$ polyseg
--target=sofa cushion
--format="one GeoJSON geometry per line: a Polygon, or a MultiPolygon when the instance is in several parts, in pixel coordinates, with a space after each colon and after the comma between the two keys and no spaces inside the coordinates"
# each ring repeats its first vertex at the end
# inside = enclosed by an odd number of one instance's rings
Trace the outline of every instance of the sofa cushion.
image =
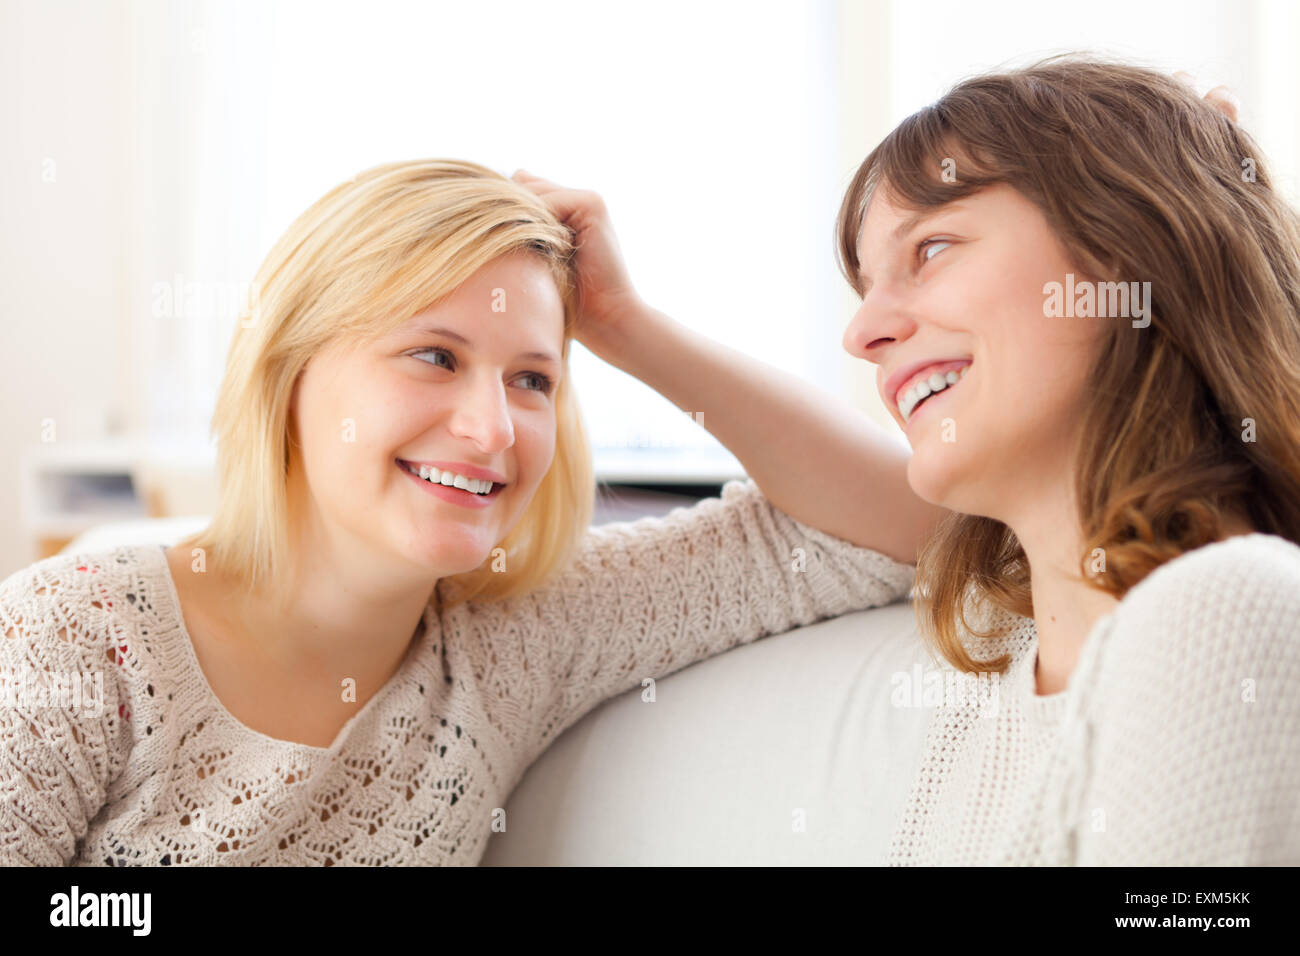
{"type": "Polygon", "coordinates": [[[910,602],[838,617],[742,646],[656,681],[654,702],[643,701],[640,687],[604,703],[566,731],[529,769],[507,802],[505,832],[493,833],[483,865],[748,865],[881,864],[918,766],[930,710],[894,705],[896,687],[934,669],[920,642],[910,602]]]}

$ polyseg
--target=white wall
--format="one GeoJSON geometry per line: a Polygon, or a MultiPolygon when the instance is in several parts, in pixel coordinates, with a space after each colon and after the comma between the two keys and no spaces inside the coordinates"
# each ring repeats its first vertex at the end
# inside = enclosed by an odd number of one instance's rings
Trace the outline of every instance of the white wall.
{"type": "Polygon", "coordinates": [[[19,528],[19,458],[24,448],[40,442],[43,419],[53,419],[58,442],[99,435],[124,422],[129,343],[121,334],[127,198],[123,188],[128,157],[121,138],[126,122],[124,34],[128,26],[116,4],[5,0],[0,5],[0,270],[0,446],[5,450],[0,475],[0,577],[32,560],[19,528]]]}
{"type": "MultiPolygon", "coordinates": [[[[1243,97],[1243,124],[1258,137],[1293,202],[1300,199],[1300,16],[1291,0],[1095,0],[1091,5],[841,0],[658,4],[641,18],[630,5],[621,20],[595,0],[512,2],[498,8],[511,30],[483,31],[465,4],[421,5],[415,15],[395,0],[374,4],[235,3],[183,0],[0,0],[0,522],[0,578],[32,560],[20,530],[18,457],[53,419],[59,443],[102,437],[118,429],[207,442],[202,430],[230,330],[221,320],[151,314],[153,284],[181,276],[227,287],[248,281],[271,242],[297,213],[330,186],[373,162],[420,155],[459,155],[603,190],[616,214],[631,267],[648,298],[686,321],[712,322],[717,335],[771,362],[790,363],[887,422],[875,394],[874,368],[843,355],[838,341],[856,303],[833,267],[831,226],[840,195],[861,158],[897,121],[973,71],[1062,49],[1088,47],[1196,72],[1204,84],[1230,82],[1243,97]],[[536,40],[554,22],[597,30],[608,42],[556,50],[536,40]],[[740,167],[766,163],[768,185],[720,188],[740,167]],[[582,112],[602,85],[619,91],[593,120],[582,112]],[[358,66],[355,49],[389,53],[382,70],[358,66]],[[775,261],[791,276],[778,295],[763,287],[775,261]],[[772,235],[763,210],[785,208],[782,235],[772,235]],[[823,170],[815,181],[782,173],[796,165],[823,170]],[[691,86],[674,78],[687,61],[699,67],[691,86]],[[456,58],[457,45],[473,47],[478,67],[456,58]],[[698,279],[707,260],[723,278],[711,284],[698,279]],[[674,115],[688,101],[707,105],[702,115],[674,115]],[[822,11],[822,22],[794,14],[797,9],[822,11]],[[637,164],[648,156],[657,172],[652,179],[637,164]],[[158,394],[184,395],[184,402],[157,401],[158,394]]],[[[593,361],[581,372],[598,395],[629,386],[593,361]]]]}

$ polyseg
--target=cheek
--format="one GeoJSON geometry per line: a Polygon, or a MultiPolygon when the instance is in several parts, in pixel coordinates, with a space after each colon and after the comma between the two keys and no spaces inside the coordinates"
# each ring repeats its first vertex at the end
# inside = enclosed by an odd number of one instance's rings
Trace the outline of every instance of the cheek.
{"type": "Polygon", "coordinates": [[[556,420],[553,412],[530,411],[516,416],[514,421],[517,464],[521,471],[526,469],[529,477],[528,484],[533,489],[540,483],[552,463],[556,444],[556,420]]]}
{"type": "Polygon", "coordinates": [[[363,395],[358,398],[359,416],[363,416],[366,423],[365,449],[388,458],[397,457],[400,450],[412,455],[433,450],[415,445],[416,440],[427,433],[439,414],[439,409],[431,402],[431,395],[427,385],[421,387],[421,383],[389,378],[379,378],[369,383],[363,395]]]}
{"type": "Polygon", "coordinates": [[[314,468],[313,483],[318,486],[336,484],[353,487],[383,454],[390,453],[394,441],[415,406],[387,381],[374,377],[345,371],[320,384],[302,404],[300,414],[304,460],[309,468],[314,468]]]}
{"type": "Polygon", "coordinates": [[[1072,315],[1044,315],[1049,294],[1043,290],[1047,282],[1062,283],[1068,272],[1084,278],[1055,248],[1055,240],[1045,231],[1035,246],[1044,251],[1038,256],[1025,257],[1018,264],[1008,263],[1018,294],[1014,303],[1014,316],[1005,316],[999,347],[1007,357],[1005,376],[1011,391],[1020,397],[1022,409],[1026,404],[1039,406],[1035,418],[1057,418],[1063,413],[1077,410],[1085,382],[1109,320],[1072,315]]]}
{"type": "Polygon", "coordinates": [[[1101,319],[1045,317],[1037,320],[1037,329],[1027,330],[1020,359],[1026,381],[1031,382],[1045,404],[1057,407],[1074,403],[1092,361],[1093,347],[1101,319]]]}
{"type": "Polygon", "coordinates": [[[1087,399],[1086,380],[1089,360],[1087,348],[1074,335],[1051,329],[1045,335],[1041,329],[1034,334],[1029,330],[1019,336],[1011,336],[993,348],[999,353],[989,361],[990,373],[980,383],[985,389],[980,411],[989,423],[988,432],[993,444],[1006,450],[1014,447],[1016,455],[1032,454],[1032,449],[1055,449],[1072,434],[1087,399]]]}
{"type": "Polygon", "coordinates": [[[341,417],[338,410],[339,395],[333,382],[320,373],[310,374],[304,378],[299,396],[297,425],[299,441],[304,462],[313,478],[332,461],[337,462],[341,439],[341,430],[334,427],[341,417]]]}

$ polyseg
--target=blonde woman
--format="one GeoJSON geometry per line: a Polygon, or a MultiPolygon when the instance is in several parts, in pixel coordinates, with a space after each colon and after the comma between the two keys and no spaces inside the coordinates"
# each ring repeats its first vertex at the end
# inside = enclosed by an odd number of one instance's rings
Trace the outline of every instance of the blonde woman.
{"type": "MultiPolygon", "coordinates": [[[[923,547],[916,578],[918,624],[945,667],[971,678],[933,717],[920,770],[888,851],[893,864],[1300,864],[1300,233],[1296,213],[1276,194],[1265,161],[1221,94],[1222,113],[1175,79],[1131,66],[1064,56],[1025,70],[973,78],[900,124],[864,161],[845,195],[839,221],[841,266],[862,301],[843,338],[849,352],[876,365],[881,398],[909,439],[908,483],[920,498],[949,511],[923,547]]],[[[608,220],[592,197],[524,174],[521,178],[579,230],[584,279],[608,355],[680,404],[718,403],[733,381],[704,382],[691,335],[637,304],[608,233],[608,220]]],[[[844,466],[862,501],[879,501],[880,486],[844,466]]],[[[844,509],[838,488],[826,508],[844,509]]],[[[783,448],[796,432],[780,428],[783,448]]]]}
{"type": "Polygon", "coordinates": [[[906,489],[904,456],[855,417],[801,383],[697,337],[682,338],[664,363],[711,385],[690,405],[744,463],[751,479],[668,517],[591,529],[593,468],[566,362],[573,336],[604,350],[607,330],[578,316],[571,233],[530,190],[471,162],[420,161],[379,166],[339,186],[305,212],[274,247],[256,277],[256,305],[236,330],[215,416],[222,496],[209,528],[171,547],[133,547],[51,558],[13,575],[0,586],[0,666],[15,692],[0,711],[0,863],[101,865],[474,864],[480,857],[517,779],[553,738],[602,700],[742,642],[906,595],[919,545],[937,512],[906,489]]]}

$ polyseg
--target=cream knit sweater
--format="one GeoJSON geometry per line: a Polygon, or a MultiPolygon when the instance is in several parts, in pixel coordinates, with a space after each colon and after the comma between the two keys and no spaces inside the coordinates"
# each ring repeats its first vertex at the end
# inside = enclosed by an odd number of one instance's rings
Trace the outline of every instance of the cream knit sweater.
{"type": "Polygon", "coordinates": [[[1093,626],[1065,691],[1043,697],[1035,693],[1037,635],[1033,620],[1003,613],[983,615],[980,622],[1009,624],[1006,636],[979,641],[967,634],[962,642],[978,662],[1011,653],[1010,669],[990,682],[978,677],[954,690],[933,715],[919,773],[888,853],[894,865],[1300,865],[1300,547],[1283,538],[1259,533],[1227,539],[1181,555],[1153,571],[1093,626]]]}
{"type": "Polygon", "coordinates": [[[905,597],[915,569],[805,525],[774,508],[749,480],[726,483],[721,496],[669,515],[591,529],[575,562],[551,586],[505,603],[461,604],[439,617],[432,609],[397,673],[348,723],[328,749],[279,740],[247,728],[227,711],[209,688],[185,631],[164,551],[157,545],[50,558],[13,575],[0,586],[0,680],[10,699],[0,699],[0,864],[152,865],[289,864],[336,865],[475,864],[494,830],[506,825],[503,804],[525,770],[562,731],[605,699],[754,638],[905,597]]]}
{"type": "MultiPolygon", "coordinates": [[[[161,547],[48,559],[0,584],[0,671],[29,692],[41,673],[72,700],[5,702],[0,709],[0,864],[474,864],[504,819],[503,804],[524,770],[564,729],[605,699],[730,647],[826,617],[899,599],[910,591],[915,569],[808,527],[770,506],[752,481],[727,483],[722,495],[666,517],[592,529],[577,560],[555,584],[524,598],[433,613],[398,672],[325,749],[276,740],[243,726],[213,697],[190,646],[161,547]]],[[[1093,628],[1065,692],[1036,696],[1034,621],[1000,614],[1007,636],[965,644],[978,661],[1009,651],[1012,666],[935,709],[922,762],[901,819],[879,822],[895,831],[888,862],[895,864],[1300,864],[1300,546],[1256,533],[1197,549],[1157,569],[1093,628]]]]}

